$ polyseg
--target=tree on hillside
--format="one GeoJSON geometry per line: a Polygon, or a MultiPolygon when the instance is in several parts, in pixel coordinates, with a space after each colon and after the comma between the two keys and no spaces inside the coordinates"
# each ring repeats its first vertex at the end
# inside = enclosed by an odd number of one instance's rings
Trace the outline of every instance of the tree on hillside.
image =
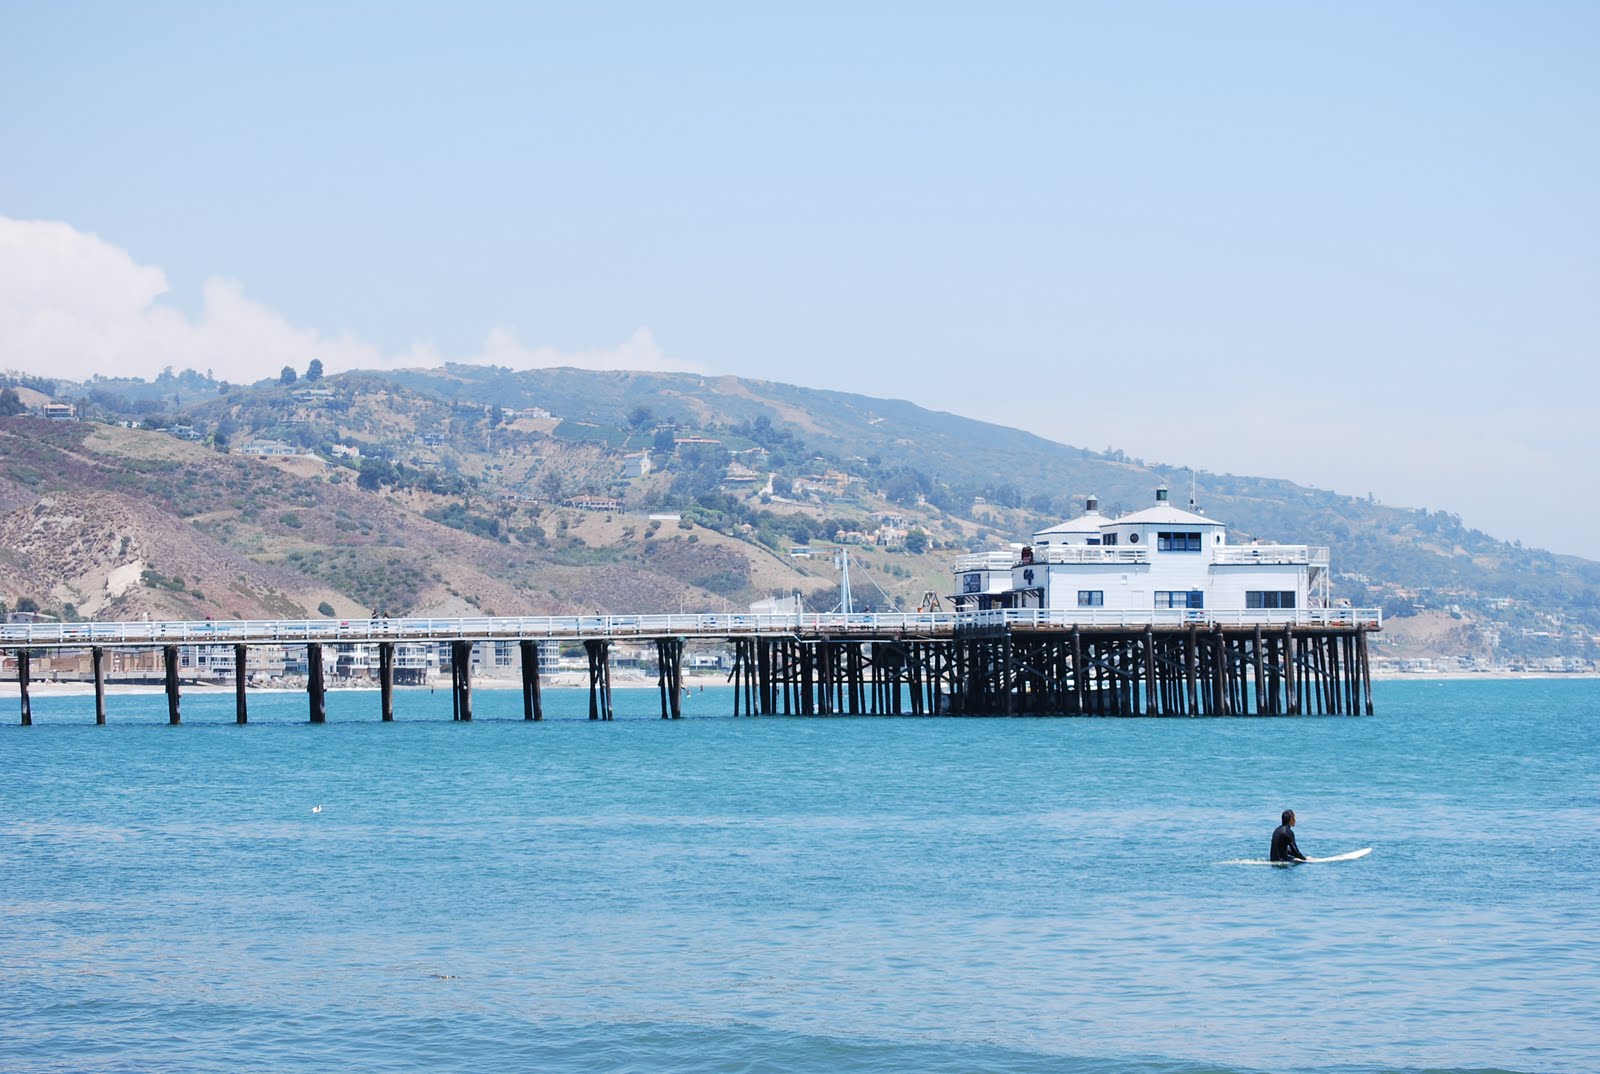
{"type": "Polygon", "coordinates": [[[286,365],[281,371],[279,380],[281,385],[289,385],[294,383],[297,378],[297,372],[291,367],[286,365]]]}
{"type": "Polygon", "coordinates": [[[8,387],[0,391],[0,416],[12,416],[22,413],[26,409],[15,389],[8,387]]]}
{"type": "Polygon", "coordinates": [[[536,484],[538,489],[548,501],[556,501],[560,499],[563,491],[564,483],[561,475],[554,470],[546,469],[540,476],[536,484]]]}
{"type": "Polygon", "coordinates": [[[323,376],[323,365],[320,359],[314,358],[309,363],[305,376],[306,382],[315,382],[321,380],[323,376]]]}

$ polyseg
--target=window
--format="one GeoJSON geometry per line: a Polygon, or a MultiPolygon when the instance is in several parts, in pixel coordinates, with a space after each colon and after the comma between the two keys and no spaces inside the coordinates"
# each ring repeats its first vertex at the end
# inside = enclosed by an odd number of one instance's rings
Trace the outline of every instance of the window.
{"type": "Polygon", "coordinates": [[[1141,535],[1137,532],[1129,533],[1129,544],[1137,544],[1141,535]]]}
{"type": "Polygon", "coordinates": [[[1103,535],[1102,542],[1104,546],[1116,546],[1118,543],[1118,535],[1115,533],[1108,533],[1103,535]]]}
{"type": "Polygon", "coordinates": [[[1077,596],[1077,603],[1079,607],[1098,607],[1103,606],[1103,591],[1078,591],[1077,596]]]}
{"type": "Polygon", "coordinates": [[[983,589],[982,575],[978,573],[968,573],[963,576],[963,594],[981,593],[983,589]]]}
{"type": "Polygon", "coordinates": [[[1203,609],[1204,595],[1202,591],[1156,591],[1154,595],[1154,608],[1159,609],[1203,609]]]}
{"type": "Polygon", "coordinates": [[[1246,591],[1246,609],[1294,609],[1296,605],[1296,591],[1246,591]]]}
{"type": "Polygon", "coordinates": [[[1157,551],[1198,552],[1202,550],[1202,534],[1198,532],[1157,532],[1157,551]]]}

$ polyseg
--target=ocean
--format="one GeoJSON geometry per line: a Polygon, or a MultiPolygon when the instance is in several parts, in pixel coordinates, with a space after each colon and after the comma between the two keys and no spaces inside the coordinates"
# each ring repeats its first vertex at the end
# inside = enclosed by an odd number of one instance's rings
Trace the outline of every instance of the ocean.
{"type": "Polygon", "coordinates": [[[523,723],[516,691],[476,691],[474,723],[452,723],[448,692],[399,691],[395,724],[380,724],[375,692],[330,694],[328,725],[308,725],[303,694],[252,694],[250,726],[234,727],[232,694],[186,695],[183,727],[168,727],[162,696],[110,697],[110,725],[94,727],[91,698],[36,697],[34,727],[0,726],[0,1072],[620,1071],[1205,1074],[1263,1071],[1595,1071],[1600,1062],[1600,681],[1376,682],[1374,717],[1267,719],[733,718],[730,689],[690,694],[682,721],[660,721],[655,689],[617,690],[617,721],[588,722],[586,690],[547,690],[545,722],[523,723]],[[1372,846],[1363,860],[1286,868],[1258,865],[1283,808],[1297,811],[1299,846],[1314,857],[1372,846]]]}

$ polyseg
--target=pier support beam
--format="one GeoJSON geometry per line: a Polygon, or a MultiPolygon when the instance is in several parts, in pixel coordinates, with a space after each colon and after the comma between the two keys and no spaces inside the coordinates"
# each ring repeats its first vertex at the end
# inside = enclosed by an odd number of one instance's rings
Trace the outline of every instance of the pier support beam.
{"type": "Polygon", "coordinates": [[[21,715],[21,726],[32,726],[31,703],[29,691],[30,667],[31,655],[29,651],[24,649],[19,649],[16,653],[21,715]]]}
{"type": "Polygon", "coordinates": [[[1161,715],[1158,663],[1156,653],[1156,644],[1152,627],[1147,626],[1144,632],[1143,643],[1144,667],[1144,696],[1145,702],[1144,715],[1149,716],[1161,715]]]}
{"type": "Polygon", "coordinates": [[[234,644],[236,711],[236,724],[242,726],[248,723],[247,698],[247,671],[248,649],[245,644],[234,644]]]}
{"type": "Polygon", "coordinates": [[[1368,650],[1367,634],[1369,628],[1363,627],[1358,631],[1357,642],[1360,671],[1364,693],[1364,704],[1365,714],[1369,716],[1374,714],[1372,695],[1370,662],[1368,650]]]}
{"type": "Polygon", "coordinates": [[[543,715],[542,710],[537,643],[530,639],[521,639],[519,645],[524,715],[525,721],[542,721],[543,715]]]}
{"type": "Polygon", "coordinates": [[[1284,652],[1285,708],[1288,715],[1296,716],[1301,714],[1300,685],[1298,662],[1298,648],[1293,626],[1287,626],[1284,632],[1284,652]]]}
{"type": "Polygon", "coordinates": [[[682,686],[681,663],[684,643],[682,638],[657,638],[656,643],[658,659],[658,682],[661,698],[661,719],[681,719],[681,702],[682,686]]]}
{"type": "Polygon", "coordinates": [[[1071,637],[1073,686],[1074,694],[1074,713],[1080,715],[1085,714],[1087,701],[1086,695],[1085,668],[1081,632],[1080,628],[1074,624],[1071,637]]]}
{"type": "Polygon", "coordinates": [[[1255,700],[1255,715],[1266,715],[1271,711],[1266,702],[1266,668],[1263,653],[1264,642],[1262,629],[1259,624],[1254,627],[1252,651],[1254,666],[1255,700]]]}
{"type": "Polygon", "coordinates": [[[102,726],[106,724],[105,687],[105,653],[103,648],[94,646],[91,650],[91,661],[94,680],[96,720],[97,725],[102,726]]]}
{"type": "Polygon", "coordinates": [[[609,676],[609,641],[601,639],[591,639],[583,642],[588,656],[590,693],[589,720],[613,720],[611,688],[609,676]]]}
{"type": "Polygon", "coordinates": [[[178,678],[179,664],[178,646],[174,645],[163,646],[165,677],[165,686],[169,715],[169,725],[177,725],[181,724],[179,682],[178,678]]]}
{"type": "Polygon", "coordinates": [[[394,642],[380,642],[378,646],[379,658],[380,707],[382,722],[393,722],[394,716],[394,642]]]}
{"type": "Polygon", "coordinates": [[[473,648],[473,643],[469,641],[452,641],[452,686],[454,719],[467,723],[472,720],[471,681],[471,663],[473,648]]]}
{"type": "Polygon", "coordinates": [[[326,723],[326,697],[322,657],[322,646],[317,643],[308,643],[306,647],[307,652],[308,672],[307,686],[309,705],[309,721],[314,724],[326,723]]]}

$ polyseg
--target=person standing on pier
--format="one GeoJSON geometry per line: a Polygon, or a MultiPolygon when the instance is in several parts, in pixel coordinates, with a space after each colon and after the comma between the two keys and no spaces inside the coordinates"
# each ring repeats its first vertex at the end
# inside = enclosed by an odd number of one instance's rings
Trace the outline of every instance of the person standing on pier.
{"type": "Polygon", "coordinates": [[[1294,810],[1284,810],[1281,816],[1281,824],[1274,832],[1271,839],[1270,860],[1274,862],[1306,861],[1306,856],[1299,850],[1292,830],[1296,820],[1294,810]]]}

